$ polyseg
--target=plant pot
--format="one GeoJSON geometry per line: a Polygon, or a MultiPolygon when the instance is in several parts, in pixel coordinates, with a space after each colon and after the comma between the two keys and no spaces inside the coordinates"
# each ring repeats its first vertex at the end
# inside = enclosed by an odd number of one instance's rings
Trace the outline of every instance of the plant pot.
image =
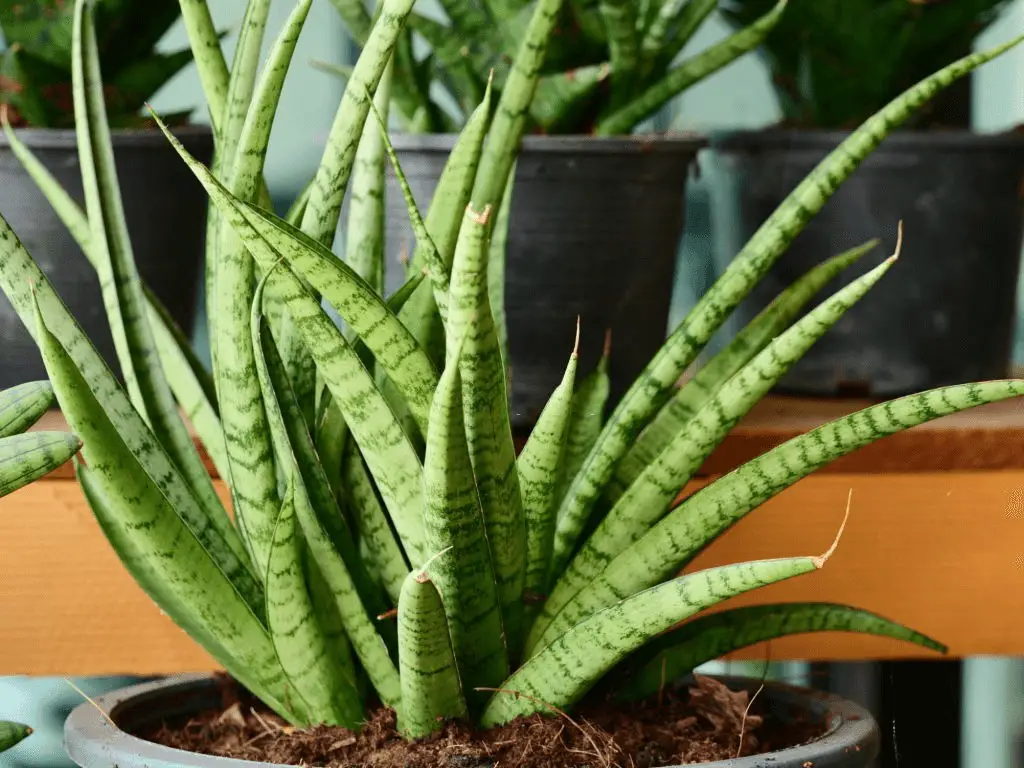
{"type": "MultiPolygon", "coordinates": [[[[894,251],[899,220],[905,225],[901,257],[895,268],[829,331],[782,380],[777,389],[795,394],[891,397],[938,386],[1003,377],[1009,372],[1024,218],[1021,196],[1024,173],[1024,133],[982,135],[965,132],[907,132],[892,135],[862,164],[808,225],[738,311],[733,323],[746,322],[797,277],[830,256],[878,236],[882,244],[823,290],[822,298],[872,268],[894,251]]],[[[713,192],[716,263],[721,269],[804,176],[849,134],[844,133],[774,130],[715,136],[707,176],[713,192]]]]}
{"type": "MultiPolygon", "coordinates": [[[[208,675],[179,677],[132,687],[99,697],[93,703],[83,703],[72,712],[65,724],[65,745],[72,760],[83,768],[220,768],[226,766],[265,766],[269,764],[213,757],[157,745],[129,734],[157,727],[164,721],[186,719],[203,711],[221,707],[221,690],[216,680],[208,675]]],[[[859,706],[835,696],[769,682],[757,698],[780,717],[801,717],[829,723],[826,734],[812,743],[768,754],[702,764],[707,768],[806,768],[810,763],[817,768],[865,768],[878,753],[880,737],[877,725],[868,712],[859,706]]],[[[725,677],[721,679],[732,687],[757,691],[762,682],[753,679],[725,677]]]]}
{"type": "MultiPolygon", "coordinates": [[[[113,147],[127,223],[138,270],[187,335],[191,333],[195,314],[199,270],[202,261],[207,200],[204,190],[162,134],[155,130],[113,131],[113,147]]],[[[52,208],[18,161],[4,137],[0,134],[0,212],[30,252],[94,345],[115,371],[119,370],[96,274],[52,208]]],[[[0,295],[0,333],[4,362],[0,370],[0,389],[25,381],[47,378],[39,351],[6,298],[0,295]]],[[[85,205],[74,130],[26,129],[18,131],[18,135],[80,205],[85,205]]],[[[190,152],[208,164],[213,152],[213,137],[207,126],[190,126],[174,131],[190,152]]]]}
{"type": "MultiPolygon", "coordinates": [[[[600,139],[568,136],[529,136],[524,139],[517,165],[508,239],[505,294],[512,387],[512,426],[521,430],[532,425],[561,379],[573,345],[577,316],[582,322],[579,379],[594,368],[601,356],[606,328],[612,331],[613,351],[610,360],[611,396],[613,403],[628,388],[660,346],[666,334],[677,256],[684,225],[685,191],[688,173],[704,141],[691,136],[600,139]]],[[[456,137],[448,135],[395,135],[394,144],[418,205],[424,213],[456,137]]],[[[414,241],[400,189],[392,174],[387,191],[388,286],[392,291],[400,285],[404,273],[396,266],[403,247],[411,251],[414,241]]]]}

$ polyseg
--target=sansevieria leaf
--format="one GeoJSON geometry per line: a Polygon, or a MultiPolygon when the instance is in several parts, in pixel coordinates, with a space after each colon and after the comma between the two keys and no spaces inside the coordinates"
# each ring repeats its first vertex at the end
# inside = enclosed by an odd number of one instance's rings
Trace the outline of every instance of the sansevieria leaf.
{"type": "Polygon", "coordinates": [[[875,247],[878,241],[871,241],[832,258],[810,270],[781,293],[719,352],[676,392],[647,427],[616,468],[614,478],[607,490],[607,496],[613,503],[658,455],[724,383],[777,336],[787,328],[813,296],[841,272],[875,247]]]}
{"type": "Polygon", "coordinates": [[[573,705],[611,668],[649,640],[683,620],[730,597],[815,570],[823,565],[825,557],[799,557],[748,562],[709,569],[675,579],[641,592],[595,614],[560,636],[525,663],[493,695],[482,717],[482,724],[488,728],[553,706],[563,710],[573,705]]]}
{"type": "Polygon", "coordinates": [[[880,142],[918,108],[945,87],[1019,43],[1024,37],[996,48],[963,58],[908,89],[850,134],[842,144],[819,163],[754,234],[718,280],[697,303],[621,399],[560,507],[555,546],[556,571],[561,570],[574,552],[596,501],[601,497],[615,467],[648,422],[668,399],[676,382],[720,326],[834,192],[880,142]]]}
{"type": "Polygon", "coordinates": [[[781,637],[812,632],[853,632],[891,638],[915,644],[945,654],[945,646],[915,631],[870,612],[847,606],[827,603],[792,603],[751,606],[718,612],[691,620],[678,629],[667,634],[642,652],[648,659],[617,691],[618,698],[625,700],[639,700],[655,694],[664,686],[688,674],[701,665],[739,649],[761,642],[781,637]]]}
{"type": "Polygon", "coordinates": [[[53,405],[55,398],[51,384],[46,380],[26,383],[9,388],[0,392],[0,438],[4,438],[22,433],[38,421],[53,405]]]}
{"type": "Polygon", "coordinates": [[[578,621],[583,614],[567,603],[594,580],[614,557],[642,536],[668,509],[680,491],[729,432],[811,346],[881,279],[895,261],[893,257],[843,288],[776,339],[725,384],[680,431],[621,497],[574,558],[545,603],[541,617],[535,625],[530,647],[538,647],[578,621]]]}
{"type": "Polygon", "coordinates": [[[19,723],[8,721],[0,721],[0,752],[6,751],[22,741],[34,732],[30,727],[19,723]]]}
{"type": "Polygon", "coordinates": [[[0,497],[8,495],[65,464],[82,446],[81,441],[74,435],[62,432],[48,431],[37,431],[0,438],[0,497]]]}
{"type": "Polygon", "coordinates": [[[459,341],[454,348],[435,395],[428,432],[424,470],[425,522],[430,552],[438,553],[431,565],[432,579],[440,594],[448,619],[454,651],[466,691],[479,687],[495,687],[509,672],[509,659],[503,627],[499,588],[492,562],[496,553],[492,538],[490,547],[483,508],[467,442],[466,409],[460,362],[466,353],[464,341],[459,341]]]}
{"type": "Polygon", "coordinates": [[[770,450],[720,478],[687,499],[609,563],[595,580],[580,591],[566,610],[572,610],[575,615],[587,615],[661,581],[679,571],[713,539],[773,496],[830,462],[884,437],[949,414],[1024,394],[1024,381],[1008,380],[961,385],[936,389],[873,406],[825,424],[770,450]]]}
{"type": "Polygon", "coordinates": [[[399,729],[410,738],[422,738],[442,728],[446,720],[469,717],[452,648],[444,607],[439,593],[424,571],[408,575],[403,585],[398,603],[399,655],[403,706],[399,722],[399,729]]]}
{"type": "Polygon", "coordinates": [[[466,436],[484,516],[508,646],[514,655],[522,642],[524,609],[522,599],[525,580],[526,528],[508,410],[507,386],[499,342],[489,304],[487,280],[487,226],[492,209],[486,208],[480,215],[467,208],[458,242],[453,266],[448,323],[448,366],[455,366],[457,343],[463,345],[459,362],[466,436]]]}

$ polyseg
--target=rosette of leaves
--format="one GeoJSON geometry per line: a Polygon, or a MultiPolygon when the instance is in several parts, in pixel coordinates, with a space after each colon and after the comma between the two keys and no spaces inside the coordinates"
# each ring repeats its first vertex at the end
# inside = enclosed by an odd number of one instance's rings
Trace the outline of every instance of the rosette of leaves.
{"type": "MultiPolygon", "coordinates": [[[[793,0],[785,15],[766,36],[761,47],[785,122],[797,128],[849,129],[855,127],[912,84],[970,52],[976,39],[1009,4],[1009,0],[793,0]]],[[[969,117],[969,92],[961,88],[957,94],[960,106],[941,99],[921,109],[909,123],[916,128],[953,126],[969,117]]],[[[722,12],[735,28],[744,28],[772,7],[772,0],[723,0],[722,12]]]]}
{"type": "Polygon", "coordinates": [[[677,329],[608,417],[605,367],[583,375],[567,340],[565,375],[519,455],[512,445],[501,334],[488,297],[496,281],[487,243],[501,239],[508,180],[562,3],[537,2],[497,104],[487,88],[452,152],[436,194],[422,215],[405,187],[416,243],[407,283],[393,295],[382,296],[382,202],[385,162],[396,163],[385,129],[393,60],[414,0],[385,0],[349,79],[316,176],[284,219],[271,214],[261,169],[281,88],[311,1],[299,0],[256,75],[269,0],[249,0],[234,64],[228,68],[202,0],[183,5],[215,128],[218,158],[209,170],[168,137],[212,198],[208,274],[213,374],[205,372],[135,271],[109,148],[94,27],[87,0],[78,0],[75,19],[75,92],[87,204],[80,210],[7,129],[13,144],[100,274],[125,386],[108,370],[33,260],[6,226],[0,227],[0,285],[38,342],[62,410],[85,444],[77,475],[101,527],[128,570],[158,605],[245,686],[293,724],[332,723],[357,728],[375,701],[395,709],[404,734],[420,738],[455,717],[486,728],[526,714],[570,709],[608,674],[633,667],[628,695],[648,694],[652,668],[679,673],[742,645],[795,632],[829,630],[871,632],[942,650],[940,643],[882,617],[842,605],[786,604],[702,614],[729,597],[822,568],[831,552],[739,563],[679,576],[700,550],[764,502],[818,468],[876,439],[951,413],[1024,393],[1024,383],[1013,379],[949,387],[877,405],[821,426],[743,465],[676,505],[677,494],[730,429],[792,364],[891,268],[891,258],[797,319],[803,306],[870,245],[826,261],[788,289],[682,389],[675,385],[709,339],[825,201],[884,137],[936,92],[1014,44],[964,58],[913,86],[865,123],[794,190],[677,329]],[[231,493],[234,515],[229,517],[179,413],[185,410],[231,493]],[[330,250],[346,191],[352,206],[345,262],[330,250]]]}
{"type": "MultiPolygon", "coordinates": [[[[665,106],[669,101],[758,46],[782,16],[788,0],[770,0],[764,9],[730,37],[681,61],[678,56],[718,5],[718,0],[568,0],[552,12],[553,32],[546,57],[538,62],[539,81],[528,114],[530,132],[611,135],[627,134],[665,106]]],[[[516,53],[521,48],[538,3],[527,0],[440,0],[443,19],[414,10],[396,44],[393,97],[403,126],[409,132],[446,132],[462,124],[480,101],[493,71],[495,94],[501,94],[516,53]]],[[[357,43],[365,42],[374,18],[360,0],[332,0],[357,43]]]]}
{"type": "MultiPolygon", "coordinates": [[[[5,104],[11,121],[16,125],[53,128],[70,127],[74,124],[72,89],[72,34],[74,3],[69,0],[0,0],[0,35],[7,46],[0,54],[0,104],[5,104]]],[[[157,43],[180,16],[179,0],[101,0],[96,7],[97,47],[105,76],[103,92],[110,123],[117,127],[136,127],[147,120],[140,113],[144,103],[193,59],[190,48],[165,54],[154,50],[157,43]]],[[[178,120],[187,119],[187,113],[168,117],[178,120]]]]}

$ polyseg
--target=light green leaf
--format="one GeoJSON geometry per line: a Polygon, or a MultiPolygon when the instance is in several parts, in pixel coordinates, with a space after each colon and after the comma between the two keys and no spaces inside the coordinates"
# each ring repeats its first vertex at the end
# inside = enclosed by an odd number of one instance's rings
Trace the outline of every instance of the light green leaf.
{"type": "Polygon", "coordinates": [[[399,729],[409,738],[422,738],[442,728],[445,720],[466,718],[468,713],[454,656],[444,609],[439,592],[424,573],[408,574],[404,582],[398,604],[399,656],[403,706],[399,721],[399,729]]]}
{"type": "Polygon", "coordinates": [[[660,5],[645,32],[641,46],[641,51],[646,63],[654,61],[663,61],[670,63],[692,37],[711,13],[716,9],[719,0],[665,0],[660,5]]]}
{"type": "Polygon", "coordinates": [[[220,44],[220,39],[212,20],[207,0],[179,0],[182,17],[199,74],[201,83],[215,133],[219,134],[222,125],[228,90],[229,74],[226,62],[220,44]]]}
{"type": "Polygon", "coordinates": [[[522,643],[523,623],[523,592],[525,576],[526,530],[508,410],[507,388],[502,358],[488,297],[487,274],[487,226],[491,208],[479,215],[467,210],[459,237],[453,266],[448,324],[448,366],[455,365],[456,340],[464,340],[460,364],[466,437],[484,516],[498,590],[508,647],[514,655],[522,643]]]}
{"type": "Polygon", "coordinates": [[[0,392],[0,438],[5,438],[22,433],[38,421],[56,403],[52,387],[48,381],[43,380],[21,384],[7,389],[0,392]]]}
{"type": "Polygon", "coordinates": [[[946,86],[1020,42],[1024,37],[1006,45],[961,59],[904,92],[849,135],[843,143],[818,164],[755,233],[719,279],[688,314],[622,398],[565,497],[560,508],[555,547],[555,562],[567,562],[588,522],[590,513],[611,477],[614,468],[644,428],[670,396],[677,381],[711,337],[827,200],[881,141],[918,108],[946,86]]]}
{"type": "Polygon", "coordinates": [[[917,632],[875,614],[848,606],[826,603],[792,603],[750,606],[716,613],[696,618],[664,636],[642,652],[647,660],[622,687],[617,687],[617,698],[628,701],[640,700],[656,694],[663,686],[688,674],[701,665],[739,649],[761,642],[787,636],[812,632],[851,632],[891,638],[908,642],[942,653],[947,652],[945,646],[917,632]]]}
{"type": "Polygon", "coordinates": [[[608,364],[611,351],[611,333],[606,331],[604,350],[596,368],[580,383],[573,395],[571,416],[567,437],[557,497],[560,502],[595,444],[601,431],[610,390],[610,381],[608,373],[608,364]]]}
{"type": "Polygon", "coordinates": [[[71,434],[60,432],[35,431],[24,434],[18,434],[0,439],[0,497],[10,494],[63,465],[81,448],[82,444],[78,438],[71,434]]]}
{"type": "Polygon", "coordinates": [[[635,594],[579,623],[523,664],[494,694],[482,717],[481,725],[491,727],[538,712],[549,714],[547,707],[569,709],[610,669],[648,641],[683,620],[728,598],[821,568],[824,558],[800,557],[749,562],[709,569],[675,579],[635,594]]]}

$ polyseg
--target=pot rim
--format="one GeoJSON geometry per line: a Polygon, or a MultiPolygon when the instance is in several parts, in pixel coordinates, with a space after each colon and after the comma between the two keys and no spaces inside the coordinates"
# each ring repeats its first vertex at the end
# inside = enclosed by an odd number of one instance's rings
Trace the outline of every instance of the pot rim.
{"type": "MultiPolygon", "coordinates": [[[[626,136],[602,137],[587,135],[527,135],[522,138],[522,151],[531,153],[620,154],[629,154],[654,152],[663,153],[695,153],[709,144],[704,135],[688,132],[673,132],[661,134],[642,134],[626,136]]],[[[450,153],[459,135],[450,133],[418,134],[396,132],[390,137],[396,150],[450,153]]]]}
{"type": "MultiPolygon", "coordinates": [[[[274,764],[205,755],[164,746],[131,735],[111,723],[120,709],[140,698],[151,699],[216,684],[212,673],[176,676],[155,682],[144,683],[108,693],[76,707],[67,718],[64,729],[65,747],[71,759],[80,765],[141,765],[151,768],[166,768],[186,766],[217,766],[221,768],[281,768],[274,764]],[[120,759],[129,754],[132,760],[120,759]]],[[[766,757],[780,766],[800,766],[813,759],[829,753],[841,754],[851,750],[863,752],[868,759],[877,751],[879,736],[878,728],[871,714],[861,706],[833,694],[776,682],[764,682],[759,679],[726,675],[711,675],[716,678],[755,691],[763,684],[765,689],[791,699],[801,699],[811,708],[825,712],[830,721],[829,730],[820,738],[808,744],[769,753],[700,764],[704,768],[763,768],[766,757]]]]}
{"type": "MultiPolygon", "coordinates": [[[[758,129],[719,130],[709,134],[709,146],[716,151],[783,148],[796,150],[833,148],[851,135],[852,131],[825,129],[795,129],[771,126],[758,129]]],[[[882,140],[881,151],[899,149],[959,151],[990,151],[994,149],[1017,150],[1024,146],[1024,130],[1011,130],[985,133],[968,130],[897,130],[882,140]]]]}
{"type": "MultiPolygon", "coordinates": [[[[77,136],[74,128],[35,128],[28,127],[15,129],[16,136],[28,147],[34,149],[56,149],[75,148],[77,144],[77,136]]],[[[112,144],[116,147],[135,147],[168,146],[167,139],[159,129],[153,128],[111,129],[112,144]]],[[[174,136],[184,141],[209,139],[212,143],[213,135],[211,127],[205,124],[192,123],[170,129],[174,136]]],[[[11,145],[4,134],[0,133],[0,147],[7,148],[11,145]]]]}

